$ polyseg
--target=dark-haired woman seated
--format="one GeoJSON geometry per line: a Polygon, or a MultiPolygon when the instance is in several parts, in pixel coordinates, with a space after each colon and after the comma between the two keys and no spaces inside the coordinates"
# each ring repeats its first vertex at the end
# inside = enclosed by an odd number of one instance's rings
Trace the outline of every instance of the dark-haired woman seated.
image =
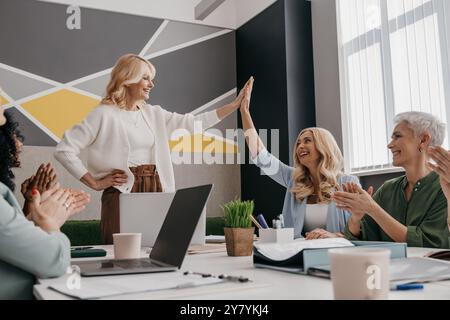
{"type": "MultiPolygon", "coordinates": [[[[18,145],[11,143],[11,132],[14,132],[15,125],[10,122],[0,133],[0,250],[0,299],[17,299],[32,298],[32,290],[36,277],[44,278],[61,276],[65,273],[70,262],[70,243],[68,239],[60,230],[61,225],[72,215],[81,211],[89,201],[89,196],[82,192],[72,193],[68,190],[63,190],[57,182],[47,190],[41,193],[36,187],[31,187],[31,194],[28,219],[23,213],[11,189],[14,188],[13,175],[11,169],[17,165],[19,161],[18,145]]],[[[3,110],[0,106],[0,128],[5,125],[6,121],[3,110]]],[[[20,141],[20,137],[16,137],[15,141],[20,141]]]]}
{"type": "MultiPolygon", "coordinates": [[[[5,113],[6,124],[0,127],[0,131],[2,134],[4,143],[0,148],[0,154],[5,156],[0,161],[0,181],[13,191],[15,190],[14,174],[11,168],[19,168],[21,164],[20,159],[20,154],[22,150],[23,142],[24,138],[18,128],[18,123],[7,113],[5,113]]],[[[28,216],[30,212],[30,206],[32,199],[32,191],[34,187],[41,193],[48,190],[57,183],[57,178],[56,173],[50,163],[45,164],[41,164],[34,175],[25,180],[21,185],[21,192],[25,199],[23,211],[26,216],[28,216]]]]}

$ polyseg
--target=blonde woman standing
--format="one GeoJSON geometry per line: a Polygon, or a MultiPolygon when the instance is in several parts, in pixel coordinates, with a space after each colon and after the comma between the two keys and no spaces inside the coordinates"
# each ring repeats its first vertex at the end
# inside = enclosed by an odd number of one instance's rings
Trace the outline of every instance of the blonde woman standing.
{"type": "Polygon", "coordinates": [[[353,176],[344,175],[342,171],[343,167],[343,157],[335,140],[329,131],[322,128],[308,128],[301,131],[297,139],[293,155],[294,167],[288,166],[269,153],[258,136],[249,111],[249,105],[253,82],[252,77],[249,84],[245,88],[245,94],[241,104],[240,110],[247,143],[253,162],[275,181],[287,188],[283,208],[283,215],[286,227],[294,227],[294,237],[298,238],[305,235],[307,239],[314,239],[341,236],[350,216],[349,212],[336,208],[335,203],[331,201],[332,194],[343,184],[350,182],[358,183],[358,179],[353,176]]]}
{"type": "Polygon", "coordinates": [[[106,90],[106,96],[96,108],[81,122],[65,133],[63,138],[56,148],[55,157],[72,175],[94,190],[102,191],[101,228],[103,243],[112,244],[112,234],[120,232],[119,217],[119,193],[140,192],[175,192],[175,182],[168,141],[175,129],[184,129],[194,132],[194,122],[201,122],[203,129],[211,127],[239,108],[243,96],[243,92],[231,103],[214,110],[195,116],[191,114],[183,115],[167,111],[157,105],[146,104],[150,91],[154,86],[155,68],[150,62],[135,54],[127,54],[118,59],[111,73],[111,78],[106,90]],[[88,156],[87,169],[79,158],[80,152],[87,148],[88,156]]]}

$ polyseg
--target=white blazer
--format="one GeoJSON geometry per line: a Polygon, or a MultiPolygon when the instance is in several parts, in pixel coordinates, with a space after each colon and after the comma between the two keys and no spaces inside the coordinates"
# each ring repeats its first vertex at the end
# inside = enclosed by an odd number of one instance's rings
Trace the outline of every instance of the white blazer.
{"type": "MultiPolygon", "coordinates": [[[[120,169],[126,172],[128,178],[128,182],[116,188],[123,193],[129,193],[134,183],[134,176],[128,167],[128,159],[130,147],[125,129],[122,123],[120,115],[121,109],[113,105],[98,105],[83,121],[64,133],[63,138],[56,148],[54,156],[76,179],[80,179],[89,171],[95,179],[103,178],[114,169],[120,169]],[[86,168],[79,157],[80,151],[87,148],[88,156],[86,168]]],[[[163,191],[168,192],[175,192],[175,182],[169,146],[169,140],[173,131],[177,129],[184,129],[192,133],[194,132],[194,121],[201,121],[201,129],[207,129],[220,121],[215,110],[195,116],[191,114],[183,115],[165,110],[157,105],[153,106],[146,104],[142,109],[145,121],[154,134],[155,140],[154,150],[156,167],[158,171],[163,191]]]]}

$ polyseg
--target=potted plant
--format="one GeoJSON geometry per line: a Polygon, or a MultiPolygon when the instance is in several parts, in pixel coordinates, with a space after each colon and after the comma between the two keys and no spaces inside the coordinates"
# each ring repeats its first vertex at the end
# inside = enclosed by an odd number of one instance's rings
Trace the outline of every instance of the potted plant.
{"type": "Polygon", "coordinates": [[[254,201],[241,201],[240,199],[236,199],[225,204],[222,207],[224,214],[225,225],[224,230],[227,252],[228,256],[251,256],[253,249],[253,243],[254,227],[252,227],[252,222],[251,218],[254,208],[254,201]]]}

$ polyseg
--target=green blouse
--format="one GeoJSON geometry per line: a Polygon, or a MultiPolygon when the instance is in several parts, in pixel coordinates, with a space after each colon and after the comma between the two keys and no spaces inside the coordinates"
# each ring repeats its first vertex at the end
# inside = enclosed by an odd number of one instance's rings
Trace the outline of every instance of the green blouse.
{"type": "MultiPolygon", "coordinates": [[[[447,201],[442,191],[439,180],[439,176],[434,172],[432,172],[417,182],[409,201],[407,201],[404,192],[408,182],[405,175],[385,182],[377,191],[374,195],[373,198],[385,211],[398,221],[407,227],[407,245],[413,247],[449,248],[449,229],[447,223],[447,201]]],[[[382,241],[393,241],[369,215],[365,215],[360,224],[361,230],[359,239],[353,236],[349,230],[348,223],[344,233],[347,238],[351,240],[382,241]]]]}

